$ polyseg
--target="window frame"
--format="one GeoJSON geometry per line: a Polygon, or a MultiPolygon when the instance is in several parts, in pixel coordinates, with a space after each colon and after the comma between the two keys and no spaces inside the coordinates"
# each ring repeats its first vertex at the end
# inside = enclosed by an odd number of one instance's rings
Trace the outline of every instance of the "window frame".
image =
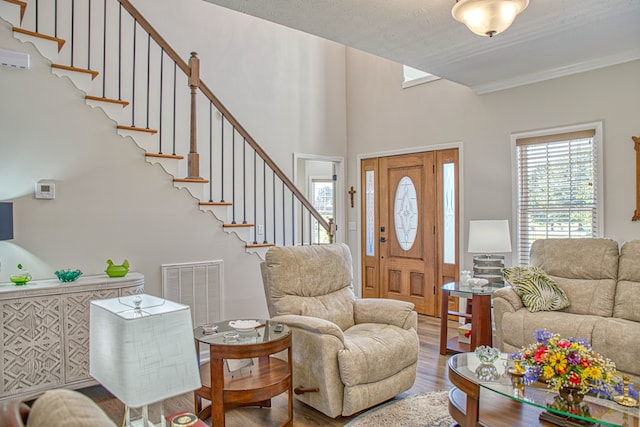
{"type": "Polygon", "coordinates": [[[597,184],[595,193],[596,201],[596,211],[597,237],[601,237],[605,236],[604,221],[604,205],[603,201],[604,175],[603,155],[604,149],[604,142],[602,128],[602,121],[587,123],[533,131],[520,132],[511,134],[512,184],[512,231],[515,235],[516,248],[512,260],[512,265],[519,265],[522,258],[521,249],[521,243],[522,237],[520,231],[519,198],[519,190],[518,186],[519,182],[518,167],[519,162],[516,141],[519,139],[537,137],[589,130],[595,130],[594,138],[596,162],[595,179],[597,184]]]}

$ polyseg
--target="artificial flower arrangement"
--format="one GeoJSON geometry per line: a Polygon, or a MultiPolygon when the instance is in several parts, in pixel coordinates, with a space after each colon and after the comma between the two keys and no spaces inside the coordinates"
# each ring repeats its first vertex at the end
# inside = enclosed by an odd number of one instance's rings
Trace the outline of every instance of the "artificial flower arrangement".
{"type": "MultiPolygon", "coordinates": [[[[518,360],[520,365],[525,369],[524,378],[526,383],[531,383],[539,379],[546,381],[548,387],[558,392],[565,388],[573,389],[581,393],[593,392],[610,398],[614,392],[621,393],[622,387],[622,379],[616,369],[615,363],[594,351],[586,339],[564,338],[545,329],[540,329],[533,332],[536,342],[516,351],[509,356],[511,360],[518,360]]],[[[637,399],[637,391],[631,391],[637,399]]]]}

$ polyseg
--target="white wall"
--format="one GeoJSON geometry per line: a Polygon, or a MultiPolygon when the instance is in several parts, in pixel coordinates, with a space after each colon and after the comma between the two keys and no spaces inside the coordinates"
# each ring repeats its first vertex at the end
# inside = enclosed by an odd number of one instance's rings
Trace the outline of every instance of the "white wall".
{"type": "Polygon", "coordinates": [[[192,51],[199,52],[201,78],[283,170],[293,179],[293,152],[339,156],[346,156],[346,99],[344,74],[345,46],[199,0],[181,0],[178,8],[176,2],[149,0],[136,0],[132,2],[185,60],[192,51]]]}
{"type": "MultiPolygon", "coordinates": [[[[144,161],[144,154],[131,140],[117,136],[114,124],[101,111],[84,105],[84,94],[73,87],[69,80],[51,75],[49,64],[30,44],[24,44],[11,37],[10,26],[0,21],[0,48],[31,53],[32,68],[29,72],[0,66],[0,200],[14,202],[15,239],[0,243],[0,283],[7,282],[19,263],[25,264],[36,279],[53,278],[56,269],[79,268],[87,275],[103,273],[108,257],[118,264],[126,257],[134,270],[145,274],[147,293],[161,295],[161,264],[216,259],[224,260],[226,317],[267,316],[257,256],[244,253],[244,242],[222,231],[221,223],[210,214],[199,211],[196,201],[184,190],[174,189],[169,175],[159,166],[151,166],[144,161]],[[40,179],[52,179],[56,184],[56,199],[49,201],[33,199],[34,183],[40,179]]],[[[192,50],[200,51],[202,78],[289,176],[293,171],[293,152],[321,153],[344,156],[346,149],[346,128],[344,70],[344,47],[293,31],[259,22],[242,22],[246,17],[197,0],[184,0],[178,8],[172,2],[135,1],[151,22],[185,59],[192,50]]]]}
{"type": "MultiPolygon", "coordinates": [[[[357,183],[358,156],[392,150],[411,149],[458,142],[462,143],[461,169],[463,254],[461,267],[471,267],[471,257],[465,251],[468,221],[472,219],[512,219],[511,133],[589,122],[602,121],[604,130],[604,194],[605,236],[620,241],[640,238],[640,223],[630,222],[635,206],[635,154],[631,137],[640,133],[640,61],[479,96],[465,87],[444,79],[402,90],[402,66],[356,50],[347,49],[348,177],[347,186],[357,183]]],[[[349,238],[353,250],[359,246],[359,232],[351,232],[349,238]]],[[[359,208],[348,210],[349,221],[358,221],[359,208]]]]}

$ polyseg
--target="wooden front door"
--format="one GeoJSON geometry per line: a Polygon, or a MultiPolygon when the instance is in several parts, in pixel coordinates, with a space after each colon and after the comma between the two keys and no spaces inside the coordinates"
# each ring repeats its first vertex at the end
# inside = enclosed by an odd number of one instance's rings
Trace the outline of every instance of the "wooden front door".
{"type": "MultiPolygon", "coordinates": [[[[452,149],[361,160],[362,215],[362,297],[378,297],[395,299],[414,303],[416,311],[422,314],[439,316],[441,285],[450,278],[456,279],[458,262],[457,248],[453,247],[454,261],[443,253],[447,238],[446,250],[451,254],[451,218],[446,209],[451,207],[451,192],[446,195],[442,188],[443,162],[455,162],[455,176],[457,177],[457,149],[452,149]],[[444,223],[448,224],[448,232],[444,230],[444,223]]],[[[454,247],[457,242],[458,229],[456,218],[453,231],[454,247]]],[[[454,194],[455,209],[453,213],[457,216],[457,187],[454,194]]]]}

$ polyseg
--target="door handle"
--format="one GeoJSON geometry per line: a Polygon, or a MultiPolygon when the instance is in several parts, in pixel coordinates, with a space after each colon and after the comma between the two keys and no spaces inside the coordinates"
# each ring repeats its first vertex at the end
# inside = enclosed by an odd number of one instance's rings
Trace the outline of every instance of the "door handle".
{"type": "Polygon", "coordinates": [[[380,237],[380,241],[381,243],[385,243],[386,242],[386,238],[384,237],[380,237]]]}

